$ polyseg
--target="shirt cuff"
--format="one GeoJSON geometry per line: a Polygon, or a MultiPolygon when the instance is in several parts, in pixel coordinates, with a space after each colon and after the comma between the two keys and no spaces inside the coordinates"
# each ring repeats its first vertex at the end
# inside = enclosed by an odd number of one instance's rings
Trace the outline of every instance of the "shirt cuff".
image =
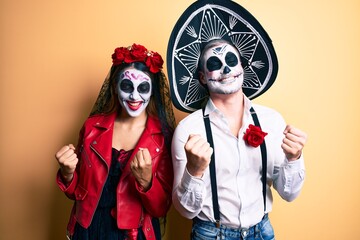
{"type": "Polygon", "coordinates": [[[284,168],[292,171],[304,170],[305,168],[304,159],[302,154],[299,159],[292,161],[287,161],[289,160],[285,159],[284,167],[286,167],[284,168]]]}
{"type": "Polygon", "coordinates": [[[202,192],[203,187],[205,183],[204,182],[202,178],[195,177],[190,174],[186,168],[185,169],[182,180],[182,185],[184,189],[189,190],[192,192],[202,192]]]}

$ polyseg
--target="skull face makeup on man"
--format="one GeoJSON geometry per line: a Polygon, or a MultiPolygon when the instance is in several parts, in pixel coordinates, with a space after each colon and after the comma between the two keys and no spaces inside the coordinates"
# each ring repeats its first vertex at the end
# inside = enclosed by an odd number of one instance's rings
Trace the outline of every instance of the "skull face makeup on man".
{"type": "Polygon", "coordinates": [[[140,115],[146,108],[149,103],[150,98],[152,94],[152,86],[151,79],[148,75],[143,72],[133,68],[126,68],[120,75],[116,88],[118,95],[119,101],[121,105],[127,112],[131,117],[135,117],[140,115]]]}
{"type": "Polygon", "coordinates": [[[221,94],[229,94],[234,93],[238,91],[242,88],[243,79],[243,75],[244,71],[241,65],[239,54],[237,50],[231,45],[223,42],[219,42],[213,46],[205,49],[201,60],[203,64],[202,65],[202,73],[200,78],[203,84],[206,84],[210,92],[221,94]]]}

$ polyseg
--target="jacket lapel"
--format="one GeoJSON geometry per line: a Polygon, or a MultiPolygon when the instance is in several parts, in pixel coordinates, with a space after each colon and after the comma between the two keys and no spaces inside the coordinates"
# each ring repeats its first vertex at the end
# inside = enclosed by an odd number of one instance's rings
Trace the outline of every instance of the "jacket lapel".
{"type": "Polygon", "coordinates": [[[132,154],[131,155],[122,175],[122,178],[127,176],[130,172],[131,174],[130,165],[131,161],[140,148],[148,148],[149,151],[152,158],[156,157],[157,153],[158,155],[162,149],[159,148],[162,146],[158,146],[158,144],[154,141],[153,136],[153,135],[157,134],[161,134],[161,128],[158,119],[151,116],[148,116],[147,123],[146,121],[146,126],[139,140],[136,145],[132,154]]]}
{"type": "Polygon", "coordinates": [[[112,152],[112,147],[111,149],[112,144],[113,132],[114,122],[116,117],[116,113],[113,113],[109,115],[104,115],[102,119],[101,117],[98,122],[94,123],[94,130],[97,132],[94,132],[95,136],[93,141],[90,144],[91,149],[107,164],[108,168],[108,170],[111,164],[112,152]]]}

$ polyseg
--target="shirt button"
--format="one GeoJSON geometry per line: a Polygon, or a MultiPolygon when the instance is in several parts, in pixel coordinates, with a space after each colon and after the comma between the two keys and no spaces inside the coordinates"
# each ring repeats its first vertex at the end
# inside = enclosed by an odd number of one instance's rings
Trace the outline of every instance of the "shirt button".
{"type": "Polygon", "coordinates": [[[158,148],[156,148],[156,152],[159,152],[161,150],[158,148]]]}

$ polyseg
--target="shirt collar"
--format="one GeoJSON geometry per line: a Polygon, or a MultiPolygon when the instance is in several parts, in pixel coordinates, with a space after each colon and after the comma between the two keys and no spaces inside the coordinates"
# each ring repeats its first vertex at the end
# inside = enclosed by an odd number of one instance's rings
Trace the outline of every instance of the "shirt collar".
{"type": "Polygon", "coordinates": [[[206,115],[210,114],[209,115],[216,111],[219,112],[220,112],[216,107],[211,99],[209,98],[205,108],[205,115],[206,115]]]}
{"type": "Polygon", "coordinates": [[[244,95],[244,114],[243,119],[250,117],[250,108],[252,107],[252,103],[251,100],[244,95]]]}
{"type": "MultiPolygon", "coordinates": [[[[206,105],[205,110],[205,115],[210,114],[208,115],[212,115],[214,113],[218,114],[223,115],[214,104],[210,97],[206,105]]],[[[250,108],[252,107],[252,103],[250,99],[245,96],[247,95],[243,95],[244,97],[244,118],[246,115],[246,117],[250,116],[250,108]]]]}

